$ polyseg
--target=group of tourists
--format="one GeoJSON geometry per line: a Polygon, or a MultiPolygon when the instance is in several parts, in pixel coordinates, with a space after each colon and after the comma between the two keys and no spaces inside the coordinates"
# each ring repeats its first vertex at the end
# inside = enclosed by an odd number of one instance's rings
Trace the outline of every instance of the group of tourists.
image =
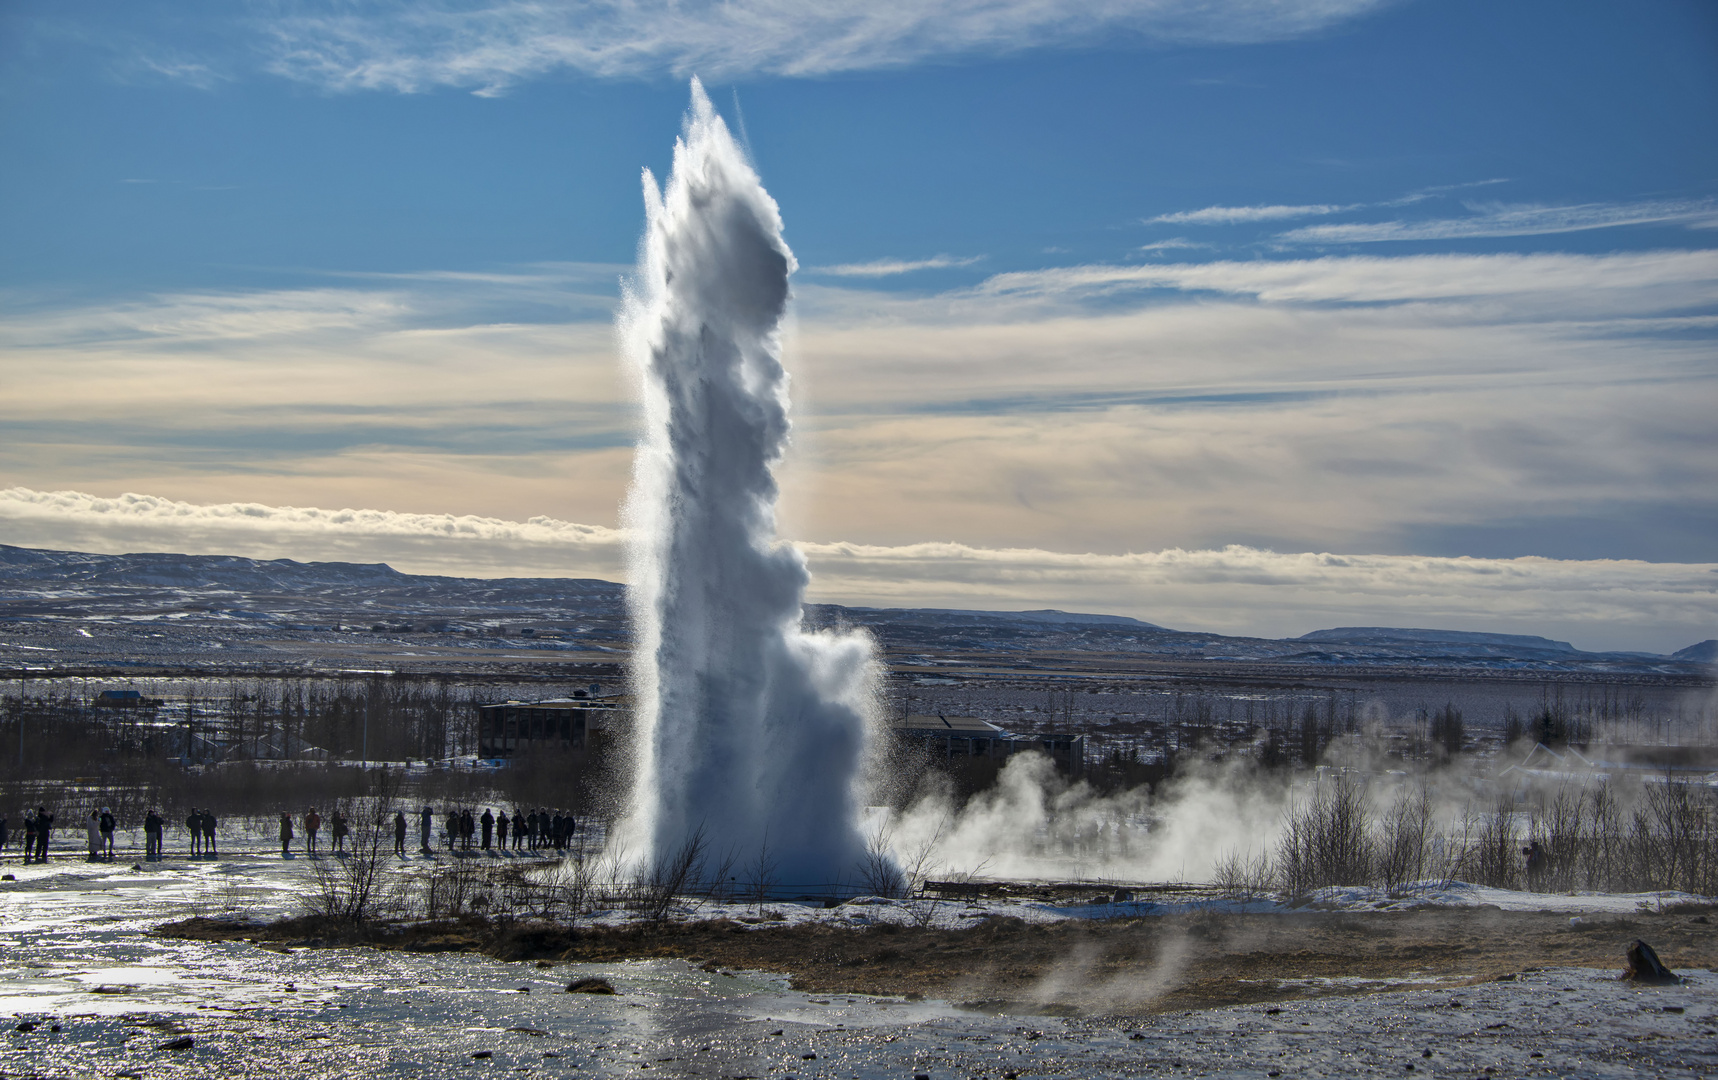
{"type": "MultiPolygon", "coordinates": [[[[442,841],[454,852],[566,851],[579,826],[574,815],[560,811],[515,809],[512,813],[487,807],[476,815],[471,808],[449,810],[443,820],[442,841]]],[[[314,807],[296,819],[286,811],[279,815],[279,838],[283,857],[292,857],[293,842],[301,837],[305,852],[313,857],[319,856],[322,830],[326,823],[329,834],[328,854],[347,855],[352,835],[351,823],[338,808],[325,820],[314,807]]],[[[84,821],[90,861],[112,861],[115,857],[116,816],[110,807],[93,807],[84,821]]],[[[46,862],[55,815],[42,806],[25,813],[22,832],[25,863],[46,862]]],[[[191,858],[218,858],[216,815],[206,808],[193,808],[185,820],[191,858]]],[[[166,818],[153,806],[144,816],[145,860],[156,861],[165,857],[166,818]]],[[[426,804],[418,814],[420,853],[431,854],[437,820],[433,809],[426,804]]],[[[396,810],[392,820],[393,853],[404,858],[410,824],[405,810],[396,810]]],[[[18,840],[6,816],[0,812],[0,854],[18,840]]],[[[385,819],[377,824],[386,828],[385,819]]]]}
{"type": "MultiPolygon", "coordinates": [[[[480,816],[474,816],[472,809],[448,810],[443,838],[451,851],[472,851],[475,840],[480,851],[554,850],[558,852],[565,850],[577,829],[577,821],[573,815],[539,809],[529,812],[516,808],[511,817],[504,809],[498,814],[486,806],[480,816]]],[[[425,806],[421,813],[422,851],[428,852],[433,817],[431,807],[425,806]]]]}
{"type": "Polygon", "coordinates": [[[114,835],[116,820],[111,810],[105,806],[98,809],[92,809],[85,823],[87,835],[89,861],[112,861],[114,857],[114,835]]]}
{"type": "MultiPolygon", "coordinates": [[[[23,820],[23,863],[28,864],[35,862],[45,863],[48,859],[49,841],[55,816],[43,806],[33,810],[26,810],[23,820]]],[[[13,843],[13,834],[7,817],[0,812],[0,853],[4,852],[9,843],[13,843]]]]}

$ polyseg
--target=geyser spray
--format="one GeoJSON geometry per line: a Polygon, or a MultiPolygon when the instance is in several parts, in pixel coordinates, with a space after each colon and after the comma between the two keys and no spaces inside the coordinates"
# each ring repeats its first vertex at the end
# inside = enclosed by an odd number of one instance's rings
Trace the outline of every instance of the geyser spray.
{"type": "Polygon", "coordinates": [[[635,277],[626,291],[620,325],[626,356],[641,379],[644,423],[624,514],[629,531],[630,602],[634,621],[635,775],[628,811],[616,830],[614,852],[643,874],[673,858],[701,828],[712,864],[731,858],[736,869],[767,862],[777,891],[830,890],[854,881],[864,852],[856,790],[877,676],[873,645],[863,635],[802,632],[801,603],[809,577],[802,555],[775,537],[776,484],[772,471],[789,441],[788,378],[782,364],[780,330],[795,260],[782,238],[780,211],[695,79],[692,101],[665,190],[644,171],[647,224],[635,277]]]}

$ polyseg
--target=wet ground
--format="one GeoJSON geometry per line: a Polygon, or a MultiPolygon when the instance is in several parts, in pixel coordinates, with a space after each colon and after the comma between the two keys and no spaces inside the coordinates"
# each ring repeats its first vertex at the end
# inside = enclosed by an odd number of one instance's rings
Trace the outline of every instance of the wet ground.
{"type": "Polygon", "coordinates": [[[242,909],[260,916],[290,912],[309,883],[305,860],[286,862],[257,853],[210,862],[168,862],[143,869],[69,861],[38,867],[5,866],[21,880],[0,883],[0,1014],[10,1017],[0,1041],[0,1072],[7,1076],[551,1076],[782,1077],[1283,1076],[1702,1076],[1718,1074],[1718,976],[1702,968],[1680,986],[1641,989],[1617,981],[1613,970],[1554,968],[1468,986],[1441,975],[1408,990],[1142,1016],[991,1015],[939,1002],[794,992],[783,978],[662,959],[543,967],[471,955],[311,949],[163,939],[147,932],[168,919],[242,909]],[[567,982],[589,974],[609,979],[615,995],[568,994],[567,982]]]}

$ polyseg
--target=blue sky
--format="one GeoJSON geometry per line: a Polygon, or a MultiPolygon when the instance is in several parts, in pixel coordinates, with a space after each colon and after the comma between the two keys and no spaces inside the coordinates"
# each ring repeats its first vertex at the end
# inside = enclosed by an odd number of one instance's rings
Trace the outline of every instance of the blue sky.
{"type": "Polygon", "coordinates": [[[1354,619],[1595,635],[1584,644],[1673,648],[1713,629],[1718,533],[1713,330],[1718,294],[1718,13],[1708,4],[1117,0],[1099,5],[833,3],[790,17],[768,4],[491,4],[10,3],[0,16],[0,377],[13,388],[0,408],[0,540],[382,557],[408,568],[618,573],[614,559],[438,545],[430,518],[616,526],[634,415],[606,322],[641,225],[639,168],[665,172],[693,71],[751,148],[800,262],[794,366],[800,448],[785,470],[784,527],[804,542],[898,552],[925,544],[1109,559],[1175,550],[1478,558],[1504,568],[1534,558],[1590,566],[1592,591],[1515,610],[1451,585],[1433,606],[1372,583],[1270,603],[1177,592],[1153,578],[1120,595],[1108,576],[1046,585],[1031,556],[969,581],[922,559],[819,574],[830,599],[999,606],[1103,606],[1172,624],[1284,633],[1354,619]],[[380,533],[321,523],[240,536],[218,524],[233,503],[403,515],[380,533]],[[1616,559],[1682,566],[1686,584],[1643,591],[1603,577],[1616,559]],[[181,509],[116,517],[109,500],[129,491],[181,509]],[[1587,603],[1600,594],[1630,597],[1626,611],[1587,603]],[[50,511],[40,492],[83,492],[50,511]]]}

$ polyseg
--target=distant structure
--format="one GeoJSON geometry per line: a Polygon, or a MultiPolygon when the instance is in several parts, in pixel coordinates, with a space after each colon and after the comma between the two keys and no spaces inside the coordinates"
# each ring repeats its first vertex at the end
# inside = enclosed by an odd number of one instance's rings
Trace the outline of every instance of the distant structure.
{"type": "Polygon", "coordinates": [[[1086,740],[1084,735],[1049,733],[1016,735],[987,720],[968,716],[947,716],[939,715],[912,715],[894,720],[891,724],[900,736],[923,744],[932,754],[950,762],[963,758],[982,758],[1005,759],[1013,754],[1030,750],[1040,750],[1049,756],[1061,770],[1071,776],[1083,775],[1086,740]]]}
{"type": "Polygon", "coordinates": [[[161,700],[145,697],[140,691],[133,689],[110,689],[101,691],[91,703],[96,707],[119,708],[156,708],[161,704],[161,700]]]}
{"type": "Polygon", "coordinates": [[[588,690],[577,690],[572,696],[527,702],[516,700],[477,706],[478,757],[485,759],[512,758],[556,750],[582,750],[587,748],[591,736],[616,717],[623,703],[619,697],[599,698],[599,687],[594,685],[588,690]]]}

